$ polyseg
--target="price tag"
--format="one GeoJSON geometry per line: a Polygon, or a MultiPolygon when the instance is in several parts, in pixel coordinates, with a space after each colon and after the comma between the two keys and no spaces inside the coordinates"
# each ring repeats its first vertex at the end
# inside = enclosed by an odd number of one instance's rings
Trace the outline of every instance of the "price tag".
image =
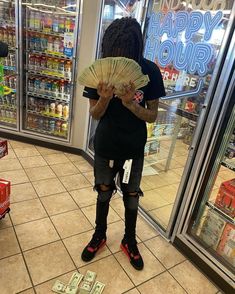
{"type": "Polygon", "coordinates": [[[123,178],[122,182],[126,184],[130,183],[129,182],[130,174],[131,173],[132,161],[134,160],[130,159],[128,160],[126,160],[123,166],[124,172],[123,178]]]}

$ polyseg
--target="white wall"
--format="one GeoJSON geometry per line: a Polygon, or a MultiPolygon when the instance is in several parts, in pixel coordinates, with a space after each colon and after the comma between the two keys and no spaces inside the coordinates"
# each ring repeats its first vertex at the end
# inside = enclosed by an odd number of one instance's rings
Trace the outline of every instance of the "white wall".
{"type": "MultiPolygon", "coordinates": [[[[102,0],[83,0],[82,14],[81,15],[82,19],[80,35],[79,50],[77,70],[78,70],[77,75],[78,76],[84,68],[88,66],[95,60],[97,43],[98,40],[99,24],[102,0]]],[[[88,128],[89,116],[89,100],[82,96],[83,91],[83,87],[77,81],[77,87],[76,94],[74,98],[73,109],[72,137],[71,142],[73,147],[85,150],[86,146],[88,128]]]]}

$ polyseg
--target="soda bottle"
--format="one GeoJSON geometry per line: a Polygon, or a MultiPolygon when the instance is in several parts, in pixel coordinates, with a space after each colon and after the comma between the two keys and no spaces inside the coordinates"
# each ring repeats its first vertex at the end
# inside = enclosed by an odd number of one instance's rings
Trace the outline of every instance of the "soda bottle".
{"type": "Polygon", "coordinates": [[[62,125],[61,121],[56,121],[55,130],[56,132],[60,132],[61,130],[61,123],[62,125]]]}
{"type": "Polygon", "coordinates": [[[54,52],[60,52],[60,43],[61,43],[59,38],[55,38],[54,43],[54,52]]]}
{"type": "Polygon", "coordinates": [[[59,32],[59,20],[57,16],[55,16],[53,20],[53,22],[52,29],[53,27],[53,32],[59,32]]]}
{"type": "Polygon", "coordinates": [[[29,57],[29,69],[35,69],[35,56],[30,54],[29,57]]]}
{"type": "Polygon", "coordinates": [[[35,50],[37,51],[41,51],[41,39],[39,34],[36,34],[35,37],[35,50]]]}
{"type": "Polygon", "coordinates": [[[36,70],[40,70],[41,68],[41,57],[37,55],[35,57],[35,68],[36,70]]]}
{"type": "Polygon", "coordinates": [[[29,47],[31,50],[35,50],[36,45],[35,44],[35,37],[33,33],[31,34],[29,34],[29,47]]]}
{"type": "Polygon", "coordinates": [[[30,10],[29,13],[29,23],[28,24],[30,29],[34,29],[35,27],[35,12],[32,10],[30,10]]]}
{"type": "Polygon", "coordinates": [[[71,73],[72,67],[72,62],[71,61],[67,61],[65,64],[65,77],[70,80],[71,80],[71,75],[72,71],[71,73]]]}
{"type": "Polygon", "coordinates": [[[50,96],[52,89],[52,81],[48,79],[47,78],[46,85],[46,91],[50,96]]]}
{"type": "Polygon", "coordinates": [[[56,113],[61,117],[62,117],[63,109],[63,108],[62,104],[58,104],[56,108],[56,113]]]}
{"type": "Polygon", "coordinates": [[[71,21],[70,18],[66,18],[65,21],[65,32],[70,32],[70,25],[71,21]]]}
{"type": "Polygon", "coordinates": [[[75,28],[75,19],[71,19],[70,26],[70,32],[74,32],[75,28]]]}
{"type": "Polygon", "coordinates": [[[40,87],[40,91],[41,93],[45,93],[46,87],[46,79],[41,79],[40,87]]]}
{"type": "Polygon", "coordinates": [[[39,12],[35,12],[34,17],[34,29],[37,30],[41,30],[41,16],[39,12]]]}
{"type": "Polygon", "coordinates": [[[44,69],[47,67],[47,58],[44,56],[42,56],[41,59],[41,68],[44,69]]]}
{"type": "Polygon", "coordinates": [[[59,96],[62,98],[64,98],[64,94],[65,84],[64,80],[61,80],[59,83],[59,96]]]}
{"type": "Polygon", "coordinates": [[[50,112],[53,116],[55,113],[55,104],[53,101],[50,105],[50,112]]]}
{"type": "Polygon", "coordinates": [[[53,38],[50,36],[48,39],[47,46],[47,50],[51,52],[53,52],[53,38]]]}
{"type": "Polygon", "coordinates": [[[53,133],[55,132],[55,122],[52,118],[49,122],[49,131],[53,133]]]}
{"type": "Polygon", "coordinates": [[[47,39],[46,35],[41,35],[41,49],[43,52],[47,50],[48,42],[47,44],[47,39]]]}
{"type": "Polygon", "coordinates": [[[67,132],[68,128],[68,123],[64,122],[63,122],[61,126],[61,131],[65,133],[67,132]]]}
{"type": "Polygon", "coordinates": [[[53,68],[53,59],[49,57],[48,59],[47,57],[47,69],[48,69],[52,70],[53,68]]]}
{"type": "Polygon", "coordinates": [[[41,83],[39,78],[35,78],[34,83],[34,90],[36,93],[40,91],[40,85],[41,83]]]}
{"type": "Polygon", "coordinates": [[[59,20],[59,31],[60,33],[64,33],[65,31],[65,21],[64,17],[60,17],[59,20]]]}
{"type": "Polygon", "coordinates": [[[61,38],[60,41],[59,52],[63,54],[64,52],[64,42],[61,38]]]}
{"type": "Polygon", "coordinates": [[[69,98],[69,97],[71,93],[71,84],[68,82],[66,82],[65,85],[64,90],[67,97],[69,98]]]}
{"type": "Polygon", "coordinates": [[[34,92],[34,81],[35,83],[34,78],[30,77],[28,80],[28,91],[33,92],[34,92]]]}
{"type": "Polygon", "coordinates": [[[49,120],[48,119],[44,119],[44,124],[43,128],[45,131],[49,131],[49,120]]]}
{"type": "Polygon", "coordinates": [[[63,108],[62,112],[64,119],[68,119],[69,113],[69,106],[68,105],[64,105],[63,108]]]}
{"type": "Polygon", "coordinates": [[[55,80],[52,84],[52,88],[53,96],[56,96],[57,98],[59,91],[59,83],[56,81],[55,80]]]}
{"type": "Polygon", "coordinates": [[[59,63],[58,68],[59,72],[64,74],[64,60],[60,60],[59,63]]]}
{"type": "Polygon", "coordinates": [[[52,20],[51,15],[47,14],[44,14],[44,30],[42,31],[47,32],[51,32],[52,30],[52,20]]]}
{"type": "Polygon", "coordinates": [[[59,68],[59,60],[58,59],[54,59],[53,62],[53,70],[58,72],[59,68]]]}

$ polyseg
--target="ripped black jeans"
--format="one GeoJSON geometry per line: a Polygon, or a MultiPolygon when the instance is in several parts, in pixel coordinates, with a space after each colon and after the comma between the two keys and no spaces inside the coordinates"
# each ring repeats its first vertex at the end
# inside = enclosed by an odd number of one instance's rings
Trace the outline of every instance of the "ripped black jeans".
{"type": "Polygon", "coordinates": [[[95,154],[94,167],[95,185],[95,189],[98,193],[96,208],[96,224],[95,235],[99,237],[105,237],[107,228],[107,219],[109,208],[109,203],[111,199],[112,195],[116,193],[116,189],[115,178],[118,173],[118,180],[123,196],[123,200],[125,208],[125,233],[124,237],[130,244],[135,242],[137,216],[138,212],[139,196],[144,195],[140,189],[140,184],[142,175],[143,165],[143,158],[133,160],[128,184],[122,183],[124,172],[123,166],[126,160],[116,160],[112,161],[103,158],[95,154]]]}

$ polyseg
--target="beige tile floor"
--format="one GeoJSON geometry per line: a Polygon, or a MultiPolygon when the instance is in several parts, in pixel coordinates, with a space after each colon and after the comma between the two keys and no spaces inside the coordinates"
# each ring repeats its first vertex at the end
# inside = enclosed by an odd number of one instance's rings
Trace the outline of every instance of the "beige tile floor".
{"type": "MultiPolygon", "coordinates": [[[[0,161],[0,177],[12,180],[11,207],[11,213],[4,219],[0,221],[0,294],[12,294],[16,293],[33,294],[45,294],[52,293],[51,288],[56,278],[66,282],[74,270],[78,270],[84,274],[87,269],[97,271],[98,279],[106,284],[103,294],[150,294],[160,293],[169,294],[185,293],[194,294],[216,294],[219,290],[179,252],[169,243],[162,238],[146,221],[139,216],[137,227],[137,239],[139,243],[139,247],[145,261],[145,269],[140,272],[134,270],[130,265],[124,254],[120,251],[119,244],[122,237],[124,228],[122,199],[118,195],[113,198],[108,221],[108,243],[91,263],[84,263],[79,256],[84,246],[89,240],[94,230],[95,204],[96,196],[92,189],[93,178],[92,167],[81,156],[61,152],[14,141],[9,141],[9,155],[0,161]]],[[[165,198],[164,190],[159,189],[158,193],[164,207],[172,204],[165,198]]],[[[153,196],[148,190],[150,203],[145,205],[152,206],[153,196]]]]}

